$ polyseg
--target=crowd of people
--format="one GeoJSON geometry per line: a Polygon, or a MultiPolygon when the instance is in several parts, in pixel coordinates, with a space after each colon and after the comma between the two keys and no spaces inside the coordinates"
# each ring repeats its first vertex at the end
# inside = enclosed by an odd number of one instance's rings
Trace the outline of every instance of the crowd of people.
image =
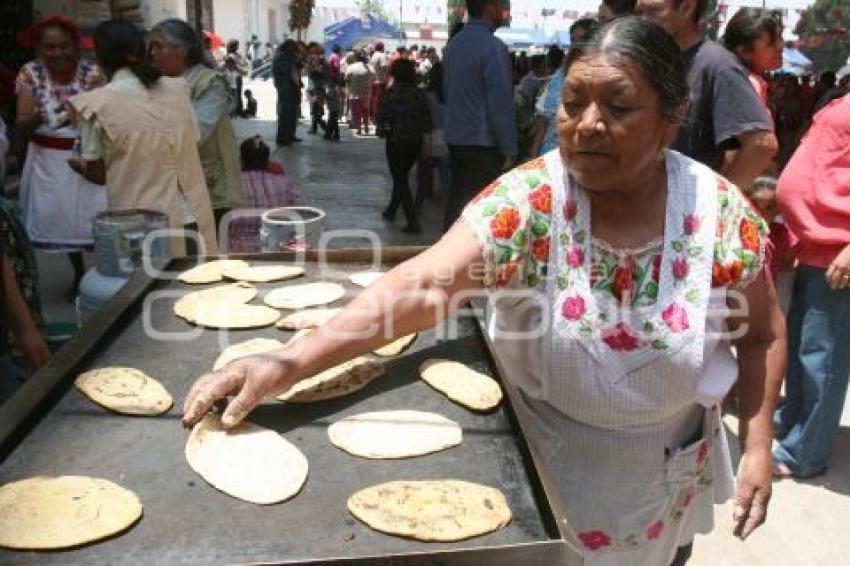
{"type": "MultiPolygon", "coordinates": [[[[187,398],[185,421],[193,424],[218,399],[236,393],[223,416],[231,427],[263,399],[318,371],[378,346],[388,333],[399,336],[434,325],[464,293],[483,292],[497,298],[488,311],[488,327],[510,378],[522,393],[517,406],[568,507],[588,564],[685,564],[695,535],[712,529],[713,503],[735,496],[735,532],[745,538],[765,520],[773,476],[805,478],[824,473],[837,434],[850,371],[850,302],[849,101],[846,81],[824,71],[816,80],[782,73],[783,21],[774,11],[744,7],[732,16],[719,43],[704,37],[705,0],[605,0],[599,14],[577,20],[570,29],[570,48],[515,55],[493,34],[505,17],[499,0],[466,0],[468,21],[454,28],[445,49],[386,48],[382,42],[352,50],[286,40],[267,57],[277,96],[277,146],[295,145],[303,99],[309,102],[307,133],[338,143],[343,123],[356,135],[382,137],[393,190],[382,217],[392,223],[401,207],[409,234],[422,232],[420,212],[437,170],[444,204],[441,241],[376,282],[329,323],[300,340],[297,357],[290,348],[240,360],[200,379],[187,398]],[[723,406],[739,414],[742,455],[735,481],[719,417],[723,406]],[[544,319],[552,326],[532,340],[507,339],[499,331],[529,332],[544,319]],[[386,296],[410,297],[390,312],[386,296]]],[[[202,40],[184,20],[165,19],[145,34],[127,21],[106,21],[94,30],[94,62],[81,57],[79,30],[64,17],[41,20],[33,29],[37,57],[18,72],[12,138],[26,149],[21,178],[22,223],[7,202],[0,208],[2,292],[1,360],[9,361],[9,332],[27,364],[37,368],[49,354],[37,331],[40,318],[32,248],[69,255],[77,282],[83,271],[81,253],[92,247],[92,217],[110,207],[151,207],[167,211],[171,225],[198,233],[205,250],[173,237],[173,255],[224,249],[217,227],[229,210],[298,204],[303,198],[259,137],[238,143],[231,118],[256,116],[256,99],[242,86],[258,62],[256,41],[250,62],[232,41],[217,59],[204,49],[202,40]]],[[[244,218],[230,226],[229,250],[258,251],[258,220],[244,218]]]]}

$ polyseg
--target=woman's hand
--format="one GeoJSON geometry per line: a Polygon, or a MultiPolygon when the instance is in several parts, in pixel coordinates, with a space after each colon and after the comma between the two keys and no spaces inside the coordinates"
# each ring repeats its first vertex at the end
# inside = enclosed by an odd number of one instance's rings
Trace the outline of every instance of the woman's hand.
{"type": "Polygon", "coordinates": [[[743,453],[739,466],[737,476],[738,480],[736,499],[733,511],[733,533],[742,539],[746,539],[754,530],[764,523],[772,490],[772,455],[769,448],[754,450],[747,450],[743,453]]]}
{"type": "Polygon", "coordinates": [[[35,327],[15,337],[16,343],[22,352],[27,363],[34,370],[41,368],[48,360],[51,354],[49,349],[41,334],[35,327]]]}
{"type": "Polygon", "coordinates": [[[216,404],[230,396],[236,396],[227,405],[222,418],[222,423],[225,428],[233,427],[243,420],[246,415],[268,396],[281,393],[288,389],[291,383],[289,362],[268,353],[240,358],[231,362],[221,370],[206,374],[200,377],[191,388],[184,404],[183,424],[187,427],[194,425],[216,404]]]}
{"type": "Polygon", "coordinates": [[[836,257],[826,271],[826,280],[831,290],[842,290],[850,288],[850,245],[847,245],[836,257]]]}

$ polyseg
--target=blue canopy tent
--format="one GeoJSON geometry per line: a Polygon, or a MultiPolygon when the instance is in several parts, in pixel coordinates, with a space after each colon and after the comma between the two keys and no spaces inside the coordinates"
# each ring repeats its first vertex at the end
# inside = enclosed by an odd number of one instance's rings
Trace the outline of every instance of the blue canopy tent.
{"type": "Polygon", "coordinates": [[[556,45],[562,48],[568,48],[571,44],[569,32],[568,30],[557,30],[551,36],[548,43],[551,45],[556,45]]]}
{"type": "Polygon", "coordinates": [[[505,43],[509,48],[518,49],[528,48],[534,46],[542,46],[547,44],[546,38],[542,30],[535,28],[513,28],[503,27],[496,30],[495,36],[505,43]]]}
{"type": "Polygon", "coordinates": [[[324,44],[325,55],[329,55],[334,44],[338,44],[343,50],[347,50],[360,42],[378,39],[396,39],[401,38],[401,31],[385,20],[381,20],[370,14],[366,14],[363,18],[350,17],[345,20],[326,26],[323,30],[325,39],[324,44]]]}
{"type": "Polygon", "coordinates": [[[782,71],[795,74],[799,74],[805,72],[811,67],[812,63],[804,54],[797,49],[791,46],[787,46],[783,48],[783,64],[782,71]]]}

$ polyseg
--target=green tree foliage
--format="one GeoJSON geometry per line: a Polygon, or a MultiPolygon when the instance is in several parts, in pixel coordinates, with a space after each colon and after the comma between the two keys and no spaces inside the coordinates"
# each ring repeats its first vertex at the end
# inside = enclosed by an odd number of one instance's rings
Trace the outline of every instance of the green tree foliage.
{"type": "Polygon", "coordinates": [[[312,11],[315,5],[315,0],[291,0],[289,8],[290,13],[289,26],[290,30],[295,32],[298,40],[302,40],[302,32],[308,28],[310,24],[312,15],[312,11]]]}
{"type": "Polygon", "coordinates": [[[850,0],[817,0],[814,5],[807,9],[802,15],[794,31],[801,39],[803,43],[801,51],[812,60],[815,70],[836,70],[845,65],[850,54],[850,0]]]}

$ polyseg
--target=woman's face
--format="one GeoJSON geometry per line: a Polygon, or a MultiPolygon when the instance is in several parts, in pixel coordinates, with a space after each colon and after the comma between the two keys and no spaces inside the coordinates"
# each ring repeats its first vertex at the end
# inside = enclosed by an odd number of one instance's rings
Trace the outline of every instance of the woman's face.
{"type": "Polygon", "coordinates": [[[186,69],[185,54],[185,49],[172,46],[161,32],[155,30],[151,35],[149,47],[151,62],[163,75],[174,77],[182,76],[186,69]]]}
{"type": "Polygon", "coordinates": [[[751,47],[742,53],[742,57],[746,62],[748,67],[754,72],[758,74],[777,69],[782,67],[783,59],[782,60],[783,44],[781,29],[775,38],[771,38],[770,34],[766,31],[762,31],[751,47]]]}
{"type": "Polygon", "coordinates": [[[43,30],[38,47],[40,57],[51,73],[62,74],[71,72],[76,68],[79,54],[78,49],[73,37],[63,28],[56,26],[51,26],[43,30]]]}
{"type": "Polygon", "coordinates": [[[625,190],[646,177],[659,163],[662,150],[672,141],[679,125],[664,118],[658,94],[636,65],[627,58],[595,54],[583,57],[573,63],[565,79],[562,104],[557,114],[559,146],[568,170],[580,184],[590,190],[599,191],[625,190]]]}

